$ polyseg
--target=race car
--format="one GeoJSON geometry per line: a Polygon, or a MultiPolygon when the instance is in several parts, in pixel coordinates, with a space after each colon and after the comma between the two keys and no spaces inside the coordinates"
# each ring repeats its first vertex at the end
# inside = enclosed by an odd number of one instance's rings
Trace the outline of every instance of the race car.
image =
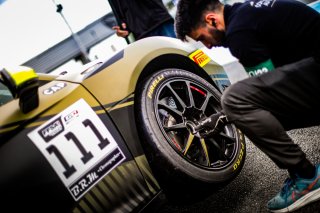
{"type": "Polygon", "coordinates": [[[222,132],[209,138],[203,138],[194,128],[200,120],[220,111],[220,97],[222,92],[230,83],[225,71],[236,68],[236,61],[224,66],[218,64],[196,45],[184,43],[176,39],[163,37],[152,37],[134,42],[108,59],[95,61],[85,65],[79,70],[69,70],[56,74],[48,74],[38,73],[30,67],[6,67],[1,70],[0,91],[0,174],[1,208],[15,210],[50,212],[134,212],[144,211],[148,212],[161,201],[187,202],[201,198],[226,185],[239,174],[243,166],[246,152],[244,135],[231,124],[226,125],[222,132]]]}

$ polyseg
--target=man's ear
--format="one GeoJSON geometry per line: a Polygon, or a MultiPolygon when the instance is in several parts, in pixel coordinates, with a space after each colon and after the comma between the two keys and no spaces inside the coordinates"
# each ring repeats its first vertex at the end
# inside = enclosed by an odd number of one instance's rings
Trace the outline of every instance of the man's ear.
{"type": "Polygon", "coordinates": [[[208,23],[208,24],[213,26],[216,27],[216,14],[214,13],[207,13],[205,16],[205,22],[208,23]]]}

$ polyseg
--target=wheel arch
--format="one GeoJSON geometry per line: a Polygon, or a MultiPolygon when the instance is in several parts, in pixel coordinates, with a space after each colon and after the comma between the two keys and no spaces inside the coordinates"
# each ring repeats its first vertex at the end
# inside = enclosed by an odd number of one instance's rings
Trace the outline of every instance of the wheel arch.
{"type": "Polygon", "coordinates": [[[157,57],[153,59],[143,68],[142,72],[141,72],[136,85],[136,90],[141,82],[147,77],[153,73],[159,70],[169,68],[177,68],[187,70],[201,76],[211,83],[215,88],[219,90],[219,89],[212,79],[210,77],[206,71],[204,70],[198,65],[187,57],[182,55],[176,54],[165,54],[157,57]]]}

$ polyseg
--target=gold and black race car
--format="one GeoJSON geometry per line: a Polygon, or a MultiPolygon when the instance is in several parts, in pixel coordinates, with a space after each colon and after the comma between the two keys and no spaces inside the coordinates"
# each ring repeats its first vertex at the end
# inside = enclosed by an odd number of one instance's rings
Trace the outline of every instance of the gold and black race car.
{"type": "Polygon", "coordinates": [[[220,108],[220,97],[222,92],[230,83],[225,72],[231,65],[221,66],[216,63],[202,50],[193,45],[180,42],[176,39],[161,37],[152,37],[134,42],[108,60],[91,62],[79,70],[71,70],[58,75],[37,73],[31,68],[26,67],[12,68],[6,67],[1,70],[0,87],[0,208],[9,209],[11,213],[20,210],[38,212],[137,212],[141,211],[150,212],[152,201],[163,199],[163,194],[171,201],[181,202],[198,199],[224,186],[235,178],[243,167],[246,152],[244,137],[241,132],[231,124],[226,125],[222,132],[206,139],[192,129],[200,120],[218,112],[220,108]]]}

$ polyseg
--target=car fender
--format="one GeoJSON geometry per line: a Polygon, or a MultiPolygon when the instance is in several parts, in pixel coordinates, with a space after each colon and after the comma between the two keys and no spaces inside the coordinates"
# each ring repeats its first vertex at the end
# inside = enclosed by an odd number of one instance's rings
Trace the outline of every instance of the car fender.
{"type": "MultiPolygon", "coordinates": [[[[114,56],[103,63],[108,65],[107,66],[103,65],[94,71],[84,80],[83,84],[88,90],[92,92],[95,96],[103,105],[108,104],[114,104],[128,96],[134,92],[137,83],[140,75],[144,68],[154,59],[166,54],[175,54],[187,57],[191,53],[198,49],[198,46],[190,43],[185,43],[177,39],[165,37],[151,37],[145,39],[139,40],[129,45],[125,50],[119,52],[114,56]],[[106,93],[106,91],[112,91],[112,93],[106,93]],[[106,79],[102,81],[99,79],[106,79]]],[[[211,60],[205,69],[212,70],[221,71],[221,67],[211,60]]]]}

